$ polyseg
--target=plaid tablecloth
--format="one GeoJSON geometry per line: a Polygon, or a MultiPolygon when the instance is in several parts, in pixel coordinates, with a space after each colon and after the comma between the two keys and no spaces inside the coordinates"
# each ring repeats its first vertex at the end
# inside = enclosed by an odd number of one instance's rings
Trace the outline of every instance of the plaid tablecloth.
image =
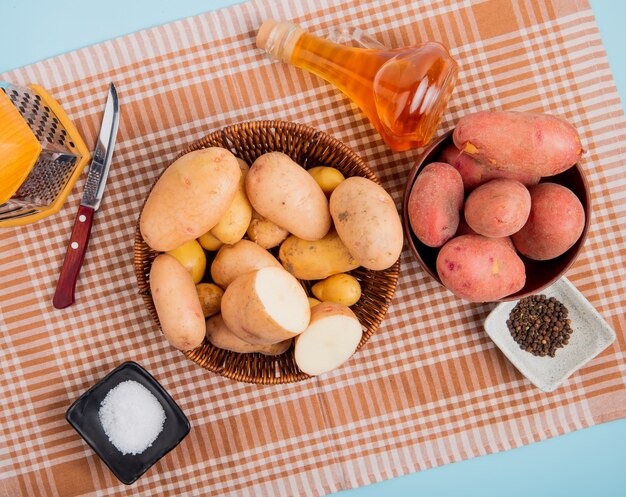
{"type": "Polygon", "coordinates": [[[79,181],[62,212],[35,225],[0,230],[0,496],[144,495],[285,495],[316,496],[475,456],[512,448],[626,415],[625,317],[626,123],[591,10],[585,0],[545,0],[432,1],[311,0],[276,4],[268,0],[243,4],[127,36],[3,74],[0,78],[20,84],[37,81],[55,96],[93,146],[109,80],[119,88],[123,115],[111,173],[77,288],[77,303],[65,310],[54,310],[51,301],[84,179],[79,181]],[[450,47],[461,68],[458,85],[439,132],[450,129],[461,115],[481,109],[511,109],[554,113],[570,120],[577,128],[588,151],[583,163],[593,194],[593,218],[587,244],[568,276],[617,331],[617,342],[551,394],[539,392],[511,366],[482,330],[482,321],[493,306],[463,303],[428,277],[405,249],[397,294],[381,328],[358,354],[337,372],[303,383],[267,387],[238,383],[205,371],[169,346],[151,320],[137,291],[132,262],[134,226],[150,183],[183,146],[217,128],[246,120],[276,118],[304,123],[326,131],[352,147],[373,168],[399,205],[406,176],[418,152],[391,153],[355,106],[336,89],[304,71],[270,60],[253,46],[256,29],[266,17],[292,20],[317,33],[336,25],[360,26],[390,47],[437,39],[450,47]],[[80,394],[124,360],[137,360],[159,379],[189,416],[193,429],[185,441],[130,488],[122,486],[64,420],[65,410],[80,394]]]}

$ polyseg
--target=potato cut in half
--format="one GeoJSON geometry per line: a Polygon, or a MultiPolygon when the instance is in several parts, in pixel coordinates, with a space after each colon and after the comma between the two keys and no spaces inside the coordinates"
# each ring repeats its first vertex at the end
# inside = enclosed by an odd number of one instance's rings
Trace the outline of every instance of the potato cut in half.
{"type": "Polygon", "coordinates": [[[208,319],[206,323],[206,337],[210,343],[219,348],[238,353],[260,353],[265,355],[274,356],[280,355],[288,350],[291,345],[292,339],[289,339],[273,344],[260,345],[247,343],[236,336],[226,325],[220,313],[208,319]]]}
{"type": "Polygon", "coordinates": [[[317,376],[337,368],[347,361],[354,354],[362,336],[362,327],[355,314],[346,306],[331,302],[323,302],[311,308],[311,320],[308,328],[295,339],[295,360],[299,368],[304,372],[312,376],[317,376]]]}
{"type": "Polygon", "coordinates": [[[252,344],[268,344],[280,342],[298,335],[306,329],[310,319],[310,309],[306,293],[298,281],[288,272],[281,267],[263,267],[256,271],[247,273],[236,278],[227,288],[222,299],[222,316],[228,328],[242,340],[252,344]]]}

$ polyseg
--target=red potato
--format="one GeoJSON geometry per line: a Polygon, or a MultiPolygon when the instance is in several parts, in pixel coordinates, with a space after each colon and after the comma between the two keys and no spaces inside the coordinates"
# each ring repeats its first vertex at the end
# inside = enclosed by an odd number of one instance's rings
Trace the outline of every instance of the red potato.
{"type": "Polygon", "coordinates": [[[525,267],[522,261],[515,252],[501,239],[489,238],[478,235],[462,235],[451,240],[440,250],[436,262],[437,272],[443,284],[458,297],[473,302],[485,302],[498,300],[522,289],[526,281],[525,267]]]}
{"type": "Polygon", "coordinates": [[[584,151],[576,129],[564,119],[552,115],[502,111],[488,111],[467,115],[459,120],[453,134],[453,141],[458,149],[494,169],[514,171],[532,176],[550,176],[560,173],[578,162],[584,151]]]}
{"type": "Polygon", "coordinates": [[[521,229],[527,221],[531,206],[531,198],[527,188],[518,181],[507,179],[494,179],[480,186],[470,193],[465,203],[464,212],[464,217],[468,225],[477,233],[489,237],[497,238],[509,236],[521,229]]]}
{"type": "Polygon", "coordinates": [[[463,213],[462,212],[461,214],[458,227],[456,232],[454,236],[457,237],[462,235],[471,234],[477,235],[479,233],[477,233],[469,226],[464,217],[463,213]]]}
{"type": "MultiPolygon", "coordinates": [[[[462,214],[459,222],[459,226],[455,234],[455,237],[458,237],[462,235],[472,234],[473,235],[478,235],[478,233],[473,230],[467,223],[463,215],[462,214]]],[[[514,251],[516,250],[514,245],[510,236],[499,238],[493,238],[494,240],[498,240],[503,242],[506,246],[510,248],[514,251]]]]}
{"type": "Polygon", "coordinates": [[[506,246],[515,252],[516,252],[516,249],[511,237],[507,236],[507,237],[498,238],[494,238],[494,240],[498,240],[506,246]]]}
{"type": "Polygon", "coordinates": [[[462,153],[453,143],[445,147],[440,156],[440,161],[450,164],[459,172],[462,178],[465,191],[470,191],[492,179],[501,178],[517,180],[525,186],[529,186],[539,183],[540,176],[530,176],[526,174],[514,171],[501,170],[484,165],[469,155],[462,153]]]}
{"type": "Polygon", "coordinates": [[[572,247],[581,236],[585,223],[585,212],[580,201],[572,191],[563,186],[553,183],[542,183],[530,188],[530,193],[532,205],[528,219],[523,228],[511,237],[518,251],[530,259],[539,260],[547,260],[560,256],[572,247]]]}
{"type": "Polygon", "coordinates": [[[462,178],[458,171],[450,165],[442,162],[437,162],[426,165],[416,179],[411,191],[408,204],[408,215],[412,230],[420,241],[429,247],[439,247],[446,243],[454,235],[458,228],[460,212],[462,207],[464,194],[462,178]]]}

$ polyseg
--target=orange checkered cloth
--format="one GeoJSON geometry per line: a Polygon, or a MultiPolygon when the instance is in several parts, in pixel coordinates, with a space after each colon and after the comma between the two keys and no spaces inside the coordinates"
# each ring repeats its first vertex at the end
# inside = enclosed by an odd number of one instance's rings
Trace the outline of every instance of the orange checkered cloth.
{"type": "Polygon", "coordinates": [[[509,449],[626,415],[625,363],[626,201],[626,122],[591,9],[584,0],[513,0],[408,2],[355,0],[312,0],[276,3],[262,0],[186,19],[53,58],[0,76],[19,85],[36,81],[54,94],[91,145],[97,135],[108,81],[118,85],[123,114],[113,166],[77,288],[77,302],[67,310],[54,310],[51,301],[85,177],[79,182],[61,212],[34,225],[0,230],[0,495],[13,496],[127,495],[128,491],[63,419],[69,404],[123,360],[135,360],[147,368],[174,397],[191,420],[192,433],[133,486],[133,495],[284,495],[317,496],[488,453],[509,449]],[[360,111],[344,95],[312,74],[271,60],[253,45],[257,28],[268,17],[295,21],[315,33],[343,24],[363,27],[387,46],[404,46],[426,39],[443,41],[460,64],[460,79],[438,133],[449,130],[462,115],[483,109],[513,109],[562,115],[576,126],[588,151],[583,163],[593,196],[593,218],[586,247],[567,275],[617,331],[617,341],[552,394],[539,392],[508,362],[483,331],[481,323],[493,306],[464,303],[433,281],[405,249],[397,293],[379,332],[344,367],[320,378],[289,385],[265,386],[237,383],[204,370],[169,346],[151,319],[138,293],[133,268],[133,234],[140,207],[155,177],[185,145],[220,127],[242,121],[273,118],[304,123],[325,131],[348,144],[370,165],[399,205],[406,178],[418,152],[391,153],[360,111]]]}

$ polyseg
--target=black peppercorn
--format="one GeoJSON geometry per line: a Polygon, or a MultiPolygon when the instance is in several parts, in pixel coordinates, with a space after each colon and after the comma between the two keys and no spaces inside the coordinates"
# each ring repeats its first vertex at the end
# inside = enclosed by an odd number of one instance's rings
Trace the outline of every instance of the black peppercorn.
{"type": "Polygon", "coordinates": [[[549,356],[554,357],[557,349],[562,347],[569,343],[569,339],[573,331],[570,326],[571,322],[567,318],[569,310],[559,301],[553,297],[548,298],[544,295],[534,295],[520,300],[511,312],[507,321],[507,326],[514,340],[519,344],[520,348],[538,356],[549,356]]]}

